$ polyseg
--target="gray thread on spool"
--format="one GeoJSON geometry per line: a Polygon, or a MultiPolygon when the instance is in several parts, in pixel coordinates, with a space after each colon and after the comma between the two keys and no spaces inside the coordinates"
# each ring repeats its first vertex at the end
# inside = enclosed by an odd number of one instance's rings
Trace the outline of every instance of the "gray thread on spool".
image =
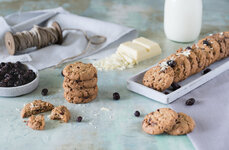
{"type": "Polygon", "coordinates": [[[58,38],[59,40],[58,35],[59,37],[57,29],[53,27],[40,27],[35,25],[30,31],[17,32],[14,36],[15,40],[15,48],[17,51],[21,51],[26,49],[29,48],[33,47],[37,47],[38,49],[49,45],[51,44],[55,44],[58,40],[58,38]]]}
{"type": "Polygon", "coordinates": [[[14,36],[11,32],[7,32],[5,35],[5,43],[8,50],[11,55],[15,55],[16,51],[21,51],[31,47],[42,48],[52,44],[61,44],[62,40],[62,31],[67,30],[73,30],[82,32],[84,36],[87,40],[88,42],[85,49],[82,52],[82,53],[75,56],[69,57],[64,59],[58,63],[55,67],[57,67],[61,64],[68,60],[73,59],[81,55],[85,54],[88,49],[90,48],[90,44],[97,45],[103,44],[106,40],[106,37],[100,35],[96,35],[91,37],[88,37],[87,33],[84,31],[80,29],[70,28],[68,28],[61,30],[61,28],[57,22],[53,22],[52,27],[41,27],[34,25],[34,27],[29,31],[17,32],[14,36]]]}

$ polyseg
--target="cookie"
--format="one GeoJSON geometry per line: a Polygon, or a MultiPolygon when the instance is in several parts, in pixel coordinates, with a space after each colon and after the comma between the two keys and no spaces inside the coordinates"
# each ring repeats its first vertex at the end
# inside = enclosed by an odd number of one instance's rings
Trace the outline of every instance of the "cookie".
{"type": "Polygon", "coordinates": [[[177,55],[182,55],[186,56],[190,63],[191,67],[190,71],[190,75],[191,75],[195,74],[197,69],[198,69],[198,63],[196,54],[191,50],[191,48],[189,49],[185,48],[187,49],[183,49],[181,48],[177,50],[177,55]]]}
{"type": "Polygon", "coordinates": [[[73,80],[89,80],[95,77],[97,77],[97,71],[95,67],[91,64],[85,64],[81,62],[75,62],[74,64],[70,64],[65,67],[63,71],[63,75],[67,78],[73,80]]]}
{"type": "Polygon", "coordinates": [[[227,57],[227,52],[225,38],[223,32],[219,33],[212,35],[212,39],[213,38],[219,43],[220,47],[220,55],[218,59],[219,60],[223,59],[223,58],[227,57]]]}
{"type": "Polygon", "coordinates": [[[196,44],[195,43],[195,47],[202,50],[202,51],[206,57],[205,66],[206,67],[207,67],[214,62],[214,58],[213,51],[208,47],[203,48],[202,46],[202,48],[200,47],[196,44]]]}
{"type": "Polygon", "coordinates": [[[159,108],[161,109],[157,109],[157,111],[150,113],[144,117],[144,119],[142,123],[142,127],[143,131],[144,131],[149,134],[153,134],[154,135],[163,133],[171,130],[175,124],[176,122],[177,117],[178,119],[178,114],[176,112],[169,108],[159,108]]]}
{"type": "Polygon", "coordinates": [[[220,46],[218,42],[213,38],[210,36],[206,37],[204,39],[200,40],[199,41],[197,44],[200,48],[202,48],[207,51],[212,51],[213,57],[210,63],[211,64],[218,60],[220,56],[220,46]]]}
{"type": "Polygon", "coordinates": [[[220,33],[221,34],[225,35],[224,36],[225,43],[226,47],[226,57],[228,57],[229,55],[229,31],[220,33]]]}
{"type": "Polygon", "coordinates": [[[50,111],[55,107],[50,103],[40,100],[35,100],[31,103],[29,103],[25,105],[21,112],[21,117],[23,118],[28,117],[32,115],[34,115],[45,112],[50,111]]]}
{"type": "Polygon", "coordinates": [[[65,88],[64,87],[64,91],[67,95],[71,96],[70,95],[74,97],[76,96],[77,97],[88,97],[92,95],[94,95],[98,93],[98,87],[96,86],[92,88],[85,88],[80,90],[78,89],[73,89],[69,87],[65,88]]]}
{"type": "Polygon", "coordinates": [[[69,120],[71,116],[69,110],[68,111],[67,107],[63,106],[57,106],[59,107],[55,107],[52,111],[50,117],[50,119],[55,120],[61,120],[63,122],[67,123],[69,120]]]}
{"type": "Polygon", "coordinates": [[[97,80],[99,80],[95,77],[90,80],[83,80],[85,81],[79,80],[71,80],[67,78],[64,78],[63,87],[64,88],[70,87],[71,88],[76,89],[91,88],[96,86],[97,84],[97,80]]]}
{"type": "Polygon", "coordinates": [[[79,97],[70,95],[65,92],[64,95],[65,99],[70,103],[79,104],[84,103],[88,103],[94,100],[97,96],[97,94],[86,97],[79,97]]]}
{"type": "Polygon", "coordinates": [[[33,115],[30,117],[29,118],[27,122],[27,125],[34,130],[43,130],[45,126],[45,120],[43,115],[36,115],[38,116],[33,115]]]}
{"type": "Polygon", "coordinates": [[[167,61],[175,61],[175,65],[172,67],[174,71],[174,82],[176,83],[185,79],[190,75],[191,69],[191,65],[189,61],[186,57],[182,55],[173,54],[169,56],[160,62],[160,63],[165,61],[169,62],[167,61]]]}
{"type": "Polygon", "coordinates": [[[159,91],[163,91],[169,87],[173,83],[174,77],[174,73],[173,69],[169,66],[168,65],[166,62],[163,62],[158,66],[153,67],[150,69],[145,73],[142,81],[143,85],[148,86],[146,87],[152,88],[159,91]]]}
{"type": "Polygon", "coordinates": [[[182,135],[187,134],[191,132],[192,132],[195,127],[195,123],[193,119],[189,116],[185,114],[180,112],[179,114],[178,112],[178,118],[175,125],[173,127],[170,131],[167,131],[168,134],[173,135],[182,135]]]}
{"type": "Polygon", "coordinates": [[[196,69],[196,73],[197,73],[201,71],[205,68],[206,61],[206,57],[205,52],[201,49],[196,47],[195,43],[191,48],[191,52],[192,50],[195,54],[197,58],[198,68],[196,69]]]}

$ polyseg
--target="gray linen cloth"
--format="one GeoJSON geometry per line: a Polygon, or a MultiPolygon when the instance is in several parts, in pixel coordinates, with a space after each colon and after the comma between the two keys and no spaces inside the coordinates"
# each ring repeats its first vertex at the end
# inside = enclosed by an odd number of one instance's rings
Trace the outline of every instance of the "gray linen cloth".
{"type": "Polygon", "coordinates": [[[169,105],[178,112],[183,112],[189,115],[194,119],[196,123],[196,127],[192,133],[188,134],[189,139],[191,140],[194,146],[198,150],[229,150],[229,141],[228,143],[229,137],[229,69],[223,73],[201,86],[169,105]],[[195,98],[196,102],[193,106],[186,106],[185,101],[189,98],[195,98]]]}
{"type": "Polygon", "coordinates": [[[9,56],[4,43],[4,35],[6,31],[16,32],[20,32],[25,30],[29,30],[35,25],[46,26],[50,26],[55,20],[59,23],[62,29],[69,28],[81,29],[86,32],[90,36],[97,35],[101,35],[107,38],[106,42],[101,45],[91,48],[83,55],[79,56],[77,59],[86,57],[96,53],[101,52],[93,57],[93,59],[104,57],[108,53],[104,51],[114,51],[117,46],[123,41],[130,40],[137,37],[137,33],[134,29],[123,26],[116,24],[93,19],[72,14],[66,11],[61,7],[59,8],[26,12],[20,12],[9,15],[5,17],[0,17],[0,39],[1,43],[0,52],[0,61],[30,61],[30,64],[34,66],[38,69],[42,69],[53,66],[57,64],[62,60],[66,58],[80,54],[85,49],[87,44],[87,41],[82,32],[72,30],[70,31],[63,31],[64,42],[60,45],[55,44],[38,50],[29,50],[25,51],[19,55],[13,56],[9,56]]]}

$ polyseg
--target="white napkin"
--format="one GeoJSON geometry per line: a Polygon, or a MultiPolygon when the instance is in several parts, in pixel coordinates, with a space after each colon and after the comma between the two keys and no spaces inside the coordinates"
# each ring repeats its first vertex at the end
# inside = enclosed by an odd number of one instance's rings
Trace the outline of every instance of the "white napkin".
{"type": "Polygon", "coordinates": [[[57,8],[55,9],[43,10],[19,13],[12,14],[8,16],[4,17],[0,17],[0,39],[1,43],[0,56],[0,61],[6,61],[10,60],[14,62],[15,61],[31,61],[30,63],[38,69],[42,69],[53,66],[57,64],[62,60],[69,57],[74,56],[81,53],[85,48],[87,44],[87,41],[82,33],[77,31],[63,31],[64,42],[60,45],[53,45],[37,50],[28,50],[21,54],[17,56],[9,56],[4,44],[4,35],[6,31],[16,32],[20,32],[26,30],[30,30],[34,25],[47,26],[51,26],[52,22],[57,21],[60,25],[62,29],[69,28],[81,29],[87,32],[89,36],[97,35],[101,35],[107,37],[107,41],[101,45],[93,49],[91,49],[86,53],[77,58],[77,59],[85,57],[97,53],[95,56],[93,57],[87,57],[95,59],[103,57],[109,52],[104,52],[99,53],[98,52],[106,50],[107,51],[114,51],[114,48],[118,46],[121,42],[132,39],[137,37],[137,33],[134,29],[111,23],[101,21],[93,19],[72,14],[66,11],[62,8],[57,8]]]}
{"type": "Polygon", "coordinates": [[[194,146],[198,150],[229,150],[229,141],[228,143],[229,136],[229,92],[228,94],[229,86],[229,70],[228,70],[210,81],[189,93],[183,97],[170,104],[171,107],[178,112],[183,112],[189,115],[194,119],[196,123],[196,127],[193,132],[188,135],[194,146]],[[190,98],[195,98],[196,102],[193,106],[185,106],[185,101],[190,98]]]}

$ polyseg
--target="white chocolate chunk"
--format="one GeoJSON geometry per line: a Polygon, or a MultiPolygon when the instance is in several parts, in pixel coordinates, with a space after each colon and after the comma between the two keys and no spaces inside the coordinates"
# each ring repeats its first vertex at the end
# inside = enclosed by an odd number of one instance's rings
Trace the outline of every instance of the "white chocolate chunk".
{"type": "Polygon", "coordinates": [[[127,56],[135,60],[137,63],[143,60],[145,60],[145,57],[148,51],[148,49],[138,44],[131,42],[124,42],[126,43],[122,43],[119,47],[117,51],[118,54],[127,56]]]}
{"type": "Polygon", "coordinates": [[[141,38],[134,39],[133,42],[134,43],[138,44],[148,49],[147,53],[146,53],[141,56],[145,58],[144,59],[152,58],[153,57],[161,54],[161,49],[158,43],[155,42],[150,40],[143,37],[139,37],[141,38]]]}
{"type": "Polygon", "coordinates": [[[130,41],[128,42],[122,43],[118,48],[115,54],[112,55],[97,61],[92,64],[99,70],[112,70],[116,69],[119,70],[123,70],[129,68],[133,68],[135,64],[136,64],[141,61],[145,60],[160,54],[161,53],[161,49],[159,45],[156,43],[145,38],[141,37],[136,39],[131,42],[130,41]]]}

